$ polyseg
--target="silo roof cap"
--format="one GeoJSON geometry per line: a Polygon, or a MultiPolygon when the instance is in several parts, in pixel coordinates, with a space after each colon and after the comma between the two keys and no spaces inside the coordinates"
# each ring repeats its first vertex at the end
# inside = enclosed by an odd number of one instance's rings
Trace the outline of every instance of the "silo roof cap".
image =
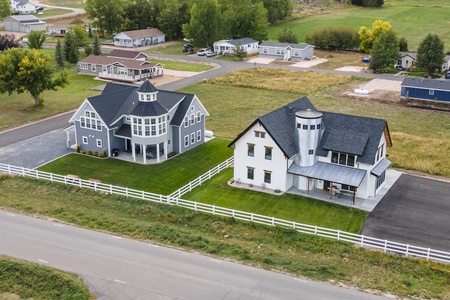
{"type": "Polygon", "coordinates": [[[307,119],[315,119],[320,118],[324,115],[322,113],[314,110],[308,109],[304,110],[301,110],[296,112],[295,115],[300,118],[307,119]]]}

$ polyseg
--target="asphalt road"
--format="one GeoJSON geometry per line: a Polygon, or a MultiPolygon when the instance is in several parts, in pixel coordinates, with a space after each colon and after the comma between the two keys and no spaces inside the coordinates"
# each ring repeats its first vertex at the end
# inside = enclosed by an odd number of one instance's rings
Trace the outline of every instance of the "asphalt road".
{"type": "Polygon", "coordinates": [[[450,200],[450,182],[434,180],[426,178],[408,175],[403,174],[387,193],[376,207],[369,215],[365,222],[361,233],[365,235],[414,245],[444,251],[450,251],[450,228],[449,224],[450,200]]]}
{"type": "Polygon", "coordinates": [[[0,211],[0,253],[78,274],[86,280],[91,289],[99,299],[197,299],[310,299],[384,299],[381,297],[335,286],[327,283],[316,282],[247,266],[224,260],[120,237],[36,218],[0,211]]]}

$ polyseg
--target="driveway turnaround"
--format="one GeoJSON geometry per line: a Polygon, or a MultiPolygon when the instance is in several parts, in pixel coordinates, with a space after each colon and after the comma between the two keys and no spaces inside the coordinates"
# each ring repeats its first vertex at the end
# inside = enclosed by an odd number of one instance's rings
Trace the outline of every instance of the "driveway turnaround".
{"type": "Polygon", "coordinates": [[[362,230],[362,234],[373,237],[444,251],[450,251],[450,226],[449,222],[450,202],[450,182],[441,181],[408,175],[403,174],[367,218],[362,230]]]}

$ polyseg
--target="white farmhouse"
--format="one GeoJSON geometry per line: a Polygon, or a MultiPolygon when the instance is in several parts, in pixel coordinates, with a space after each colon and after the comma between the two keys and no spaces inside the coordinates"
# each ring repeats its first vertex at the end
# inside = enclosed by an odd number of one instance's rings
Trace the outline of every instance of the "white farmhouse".
{"type": "Polygon", "coordinates": [[[384,185],[386,168],[392,163],[386,157],[386,148],[392,144],[386,120],[334,113],[317,111],[308,98],[304,97],[257,119],[232,141],[229,146],[234,148],[234,180],[238,182],[284,192],[292,188],[309,192],[314,189],[324,190],[331,195],[338,193],[352,196],[354,201],[356,196],[365,199],[378,193],[384,185]]]}
{"type": "Polygon", "coordinates": [[[240,47],[248,53],[246,54],[251,54],[258,53],[259,49],[258,45],[258,41],[255,40],[251,38],[241,38],[243,39],[222,40],[215,42],[213,45],[214,52],[222,54],[230,53],[231,54],[235,53],[237,47],[240,47]]]}
{"type": "Polygon", "coordinates": [[[29,0],[22,0],[18,1],[14,0],[10,0],[10,2],[12,9],[15,14],[32,14],[36,13],[36,9],[34,4],[30,3],[29,0]]]}

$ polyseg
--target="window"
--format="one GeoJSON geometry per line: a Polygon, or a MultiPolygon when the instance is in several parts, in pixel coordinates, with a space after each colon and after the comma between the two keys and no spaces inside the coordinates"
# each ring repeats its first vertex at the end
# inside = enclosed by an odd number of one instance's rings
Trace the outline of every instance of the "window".
{"type": "Polygon", "coordinates": [[[85,112],[84,116],[81,116],[80,119],[80,127],[85,128],[87,128],[101,131],[102,130],[101,125],[101,121],[97,119],[96,118],[96,112],[86,111],[85,112]]]}
{"type": "Polygon", "coordinates": [[[384,150],[384,144],[382,145],[377,149],[376,160],[377,161],[383,158],[384,150]]]}
{"type": "Polygon", "coordinates": [[[299,128],[301,128],[301,124],[299,123],[297,123],[297,128],[301,129],[299,128]]]}
{"type": "Polygon", "coordinates": [[[307,130],[308,129],[308,125],[304,124],[303,127],[304,130],[307,130]]]}
{"type": "Polygon", "coordinates": [[[315,130],[315,125],[310,125],[310,129],[313,130],[315,130]]]}
{"type": "Polygon", "coordinates": [[[332,152],[331,159],[331,163],[332,163],[354,167],[355,163],[356,157],[355,155],[342,153],[336,152],[332,152]]]}
{"type": "Polygon", "coordinates": [[[201,115],[200,111],[198,112],[197,113],[197,117],[196,121],[198,124],[201,120],[201,115]]]}
{"type": "Polygon", "coordinates": [[[264,174],[264,183],[269,183],[270,185],[271,181],[271,171],[266,171],[265,169],[264,174]]]}
{"type": "Polygon", "coordinates": [[[191,114],[190,119],[190,123],[191,125],[195,124],[195,115],[193,114],[191,114]]]}
{"type": "Polygon", "coordinates": [[[247,167],[247,179],[253,180],[254,178],[254,168],[252,167],[247,167]]]}
{"type": "Polygon", "coordinates": [[[195,142],[195,133],[191,133],[191,144],[194,144],[195,142]]]}
{"type": "Polygon", "coordinates": [[[248,156],[253,157],[254,157],[254,146],[256,145],[252,144],[248,144],[248,150],[247,152],[248,156]]]}
{"type": "Polygon", "coordinates": [[[309,155],[313,155],[314,154],[314,150],[311,149],[308,151],[309,155]]]}
{"type": "Polygon", "coordinates": [[[127,70],[126,68],[118,67],[117,70],[117,74],[122,75],[127,75],[127,70]]]}
{"type": "Polygon", "coordinates": [[[320,129],[321,125],[322,124],[317,124],[317,129],[320,129]]]}
{"type": "Polygon", "coordinates": [[[82,140],[83,144],[88,144],[88,138],[86,136],[82,136],[82,140]]]}
{"type": "Polygon", "coordinates": [[[94,64],[91,65],[91,70],[92,72],[96,72],[96,65],[94,64]]]}
{"type": "Polygon", "coordinates": [[[189,123],[189,120],[187,116],[184,118],[184,127],[188,127],[189,123]]]}
{"type": "Polygon", "coordinates": [[[263,53],[266,54],[267,54],[268,51],[267,48],[263,48],[263,53]]]}
{"type": "Polygon", "coordinates": [[[377,176],[376,183],[376,189],[375,187],[376,191],[382,184],[385,180],[385,176],[386,172],[385,170],[378,178],[377,176]]]}
{"type": "Polygon", "coordinates": [[[197,133],[197,142],[201,141],[201,130],[198,130],[197,133]]]}
{"type": "Polygon", "coordinates": [[[189,146],[189,137],[187,134],[184,138],[184,145],[185,147],[189,146]]]}
{"type": "Polygon", "coordinates": [[[83,70],[88,70],[88,64],[83,63],[79,63],[79,68],[83,70]]]}
{"type": "Polygon", "coordinates": [[[434,90],[430,89],[429,91],[429,95],[434,95],[434,90]]]}
{"type": "Polygon", "coordinates": [[[255,131],[255,137],[260,138],[265,138],[265,133],[263,132],[255,131]]]}
{"type": "Polygon", "coordinates": [[[96,143],[97,147],[102,147],[102,140],[100,139],[96,139],[96,143]]]}
{"type": "Polygon", "coordinates": [[[107,67],[106,66],[102,66],[102,72],[105,72],[103,73],[107,72],[107,67]]]}
{"type": "Polygon", "coordinates": [[[265,159],[267,160],[271,160],[272,158],[272,147],[265,147],[265,159]]]}

